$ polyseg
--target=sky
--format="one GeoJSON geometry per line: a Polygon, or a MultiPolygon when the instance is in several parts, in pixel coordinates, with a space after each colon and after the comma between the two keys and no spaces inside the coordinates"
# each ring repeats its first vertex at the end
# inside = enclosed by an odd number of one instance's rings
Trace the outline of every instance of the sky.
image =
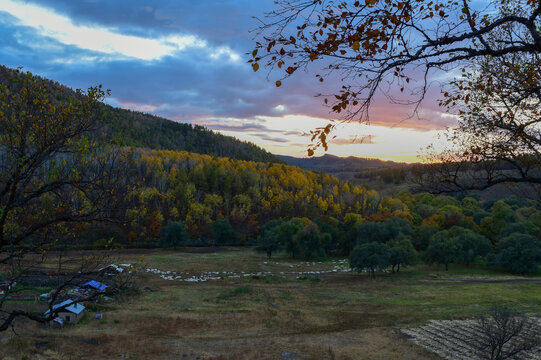
{"type": "MultiPolygon", "coordinates": [[[[70,87],[83,89],[100,84],[112,92],[106,102],[112,105],[158,115],[176,121],[202,125],[221,133],[252,142],[276,154],[304,157],[310,140],[309,131],[328,123],[333,116],[315,94],[322,92],[313,74],[298,72],[278,89],[274,84],[274,79],[264,71],[254,73],[247,61],[254,46],[253,31],[259,22],[253,17],[260,17],[273,8],[273,0],[162,0],[158,1],[138,0],[0,0],[0,64],[15,68],[22,66],[24,70],[55,80],[70,87]]],[[[385,97],[379,95],[371,110],[370,125],[351,123],[339,125],[327,153],[342,156],[355,156],[407,162],[417,162],[423,148],[433,143],[439,144],[441,131],[455,122],[453,117],[442,112],[436,104],[440,89],[432,89],[420,110],[420,118],[411,118],[411,109],[389,103],[385,97]]],[[[321,148],[315,155],[324,154],[321,148]]]]}

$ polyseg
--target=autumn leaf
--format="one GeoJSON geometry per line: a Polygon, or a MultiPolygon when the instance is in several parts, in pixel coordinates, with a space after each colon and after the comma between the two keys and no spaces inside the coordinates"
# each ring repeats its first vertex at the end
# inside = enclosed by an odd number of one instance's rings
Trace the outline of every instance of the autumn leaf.
{"type": "Polygon", "coordinates": [[[356,42],[353,42],[352,46],[353,50],[358,51],[360,49],[360,45],[359,41],[354,41],[356,42]]]}
{"type": "Polygon", "coordinates": [[[254,72],[257,72],[259,68],[259,64],[257,63],[255,63],[252,65],[254,72]]]}
{"type": "Polygon", "coordinates": [[[297,67],[288,67],[286,70],[286,72],[290,75],[297,70],[297,67]]]}
{"type": "Polygon", "coordinates": [[[276,81],[276,87],[280,87],[282,84],[280,80],[276,81]]]}

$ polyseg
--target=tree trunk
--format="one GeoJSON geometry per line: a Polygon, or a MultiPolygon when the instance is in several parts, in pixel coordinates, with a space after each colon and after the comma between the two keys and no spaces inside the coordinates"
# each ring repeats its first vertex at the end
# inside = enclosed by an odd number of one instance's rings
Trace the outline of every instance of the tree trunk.
{"type": "Polygon", "coordinates": [[[395,273],[395,264],[393,264],[392,267],[392,273],[395,273]]]}
{"type": "Polygon", "coordinates": [[[397,272],[401,271],[400,270],[400,263],[398,263],[397,272]]]}
{"type": "Polygon", "coordinates": [[[448,271],[448,263],[445,263],[445,271],[448,271]]]}

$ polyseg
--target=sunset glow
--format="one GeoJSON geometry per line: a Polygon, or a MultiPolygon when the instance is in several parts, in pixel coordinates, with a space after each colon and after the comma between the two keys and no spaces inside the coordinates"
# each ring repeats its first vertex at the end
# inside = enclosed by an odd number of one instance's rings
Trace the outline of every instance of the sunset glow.
{"type": "MultiPolygon", "coordinates": [[[[2,63],[11,67],[18,67],[58,81],[74,88],[86,88],[100,83],[113,91],[107,102],[111,105],[153,114],[177,121],[198,124],[234,137],[252,142],[274,153],[303,157],[310,142],[309,131],[329,123],[331,115],[320,98],[314,97],[319,85],[310,74],[286,80],[279,89],[262,72],[254,73],[247,62],[247,54],[253,45],[249,32],[256,25],[251,16],[263,13],[273,1],[231,3],[225,4],[218,2],[202,11],[199,5],[165,1],[156,7],[118,2],[103,10],[88,2],[79,4],[61,1],[30,1],[0,0],[0,29],[3,45],[0,49],[2,63]],[[121,22],[108,16],[110,12],[126,14],[121,22]],[[221,17],[224,12],[235,14],[235,18],[221,17]]],[[[455,119],[434,105],[440,93],[435,86],[416,115],[412,116],[412,108],[392,104],[384,97],[378,97],[372,106],[370,126],[350,123],[337,125],[328,153],[341,156],[356,156],[417,163],[422,149],[434,142],[443,128],[454,125],[455,119]]],[[[316,156],[324,153],[321,149],[316,156]]]]}

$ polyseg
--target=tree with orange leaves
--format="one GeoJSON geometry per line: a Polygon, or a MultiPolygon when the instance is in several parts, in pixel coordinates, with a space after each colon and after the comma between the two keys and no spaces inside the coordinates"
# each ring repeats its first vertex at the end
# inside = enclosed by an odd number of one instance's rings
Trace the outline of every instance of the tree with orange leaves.
{"type": "MultiPolygon", "coordinates": [[[[250,61],[254,71],[259,70],[261,64],[280,74],[276,86],[302,69],[313,70],[312,64],[319,64],[321,69],[314,75],[322,82],[336,73],[342,80],[329,96],[323,96],[323,102],[336,114],[344,120],[369,121],[369,107],[380,90],[393,102],[414,105],[414,114],[428,91],[431,75],[460,68],[467,75],[465,84],[470,86],[474,79],[484,82],[504,76],[513,78],[513,86],[519,84],[519,89],[508,88],[527,102],[539,98],[539,56],[541,52],[541,0],[494,0],[482,5],[471,0],[405,0],[401,1],[381,0],[334,1],[324,0],[283,0],[277,2],[276,9],[266,15],[258,29],[257,42],[250,61]],[[479,77],[479,66],[489,65],[479,77]],[[529,81],[522,82],[527,73],[529,81]],[[515,65],[509,65],[509,60],[513,60],[515,65]]],[[[501,117],[516,116],[517,112],[512,109],[507,113],[496,113],[496,118],[476,119],[477,107],[471,107],[473,118],[466,112],[462,114],[465,127],[472,126],[483,130],[483,121],[489,121],[485,125],[490,131],[496,123],[496,128],[509,133],[519,130],[516,137],[529,139],[531,143],[539,144],[539,135],[522,131],[524,123],[510,125],[506,118],[499,127],[501,117]]],[[[308,149],[308,155],[312,155],[317,147],[327,149],[331,133],[336,123],[312,130],[312,143],[308,149]]],[[[473,101],[473,95],[464,94],[464,84],[447,90],[443,102],[447,105],[467,105],[473,101]]],[[[496,99],[507,94],[506,90],[501,90],[496,80],[479,90],[483,92],[494,91],[496,99]]],[[[523,151],[520,144],[517,151],[523,151]]]]}

